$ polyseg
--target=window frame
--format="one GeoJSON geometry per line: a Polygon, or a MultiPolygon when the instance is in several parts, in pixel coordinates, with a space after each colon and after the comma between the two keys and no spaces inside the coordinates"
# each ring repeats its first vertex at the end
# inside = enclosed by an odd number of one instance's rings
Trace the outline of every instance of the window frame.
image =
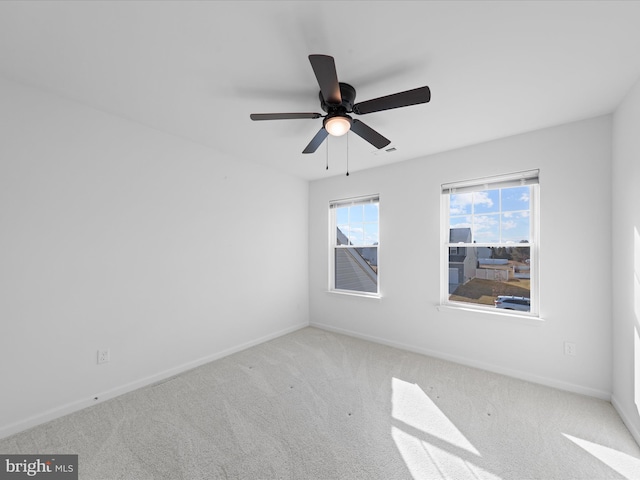
{"type": "Polygon", "coordinates": [[[329,226],[328,231],[329,237],[328,260],[328,291],[332,293],[373,298],[381,298],[380,281],[379,271],[380,265],[380,194],[371,194],[367,195],[347,198],[329,201],[329,226]],[[336,288],[335,282],[336,270],[336,250],[347,248],[360,248],[358,247],[367,248],[374,247],[377,249],[376,282],[376,292],[369,292],[365,291],[336,288]],[[337,244],[337,231],[338,225],[336,215],[337,209],[341,207],[371,204],[376,203],[378,207],[378,216],[377,220],[378,230],[377,234],[378,238],[377,244],[371,245],[368,244],[349,246],[337,244]]]}
{"type": "MultiPolygon", "coordinates": [[[[457,308],[500,315],[521,316],[529,318],[540,319],[540,274],[539,261],[540,239],[540,192],[539,169],[443,184],[441,186],[441,232],[440,253],[441,261],[440,306],[457,308]],[[450,243],[450,204],[451,194],[498,189],[518,186],[518,184],[530,186],[529,212],[530,220],[529,243],[521,245],[529,248],[530,288],[530,312],[499,309],[493,306],[450,300],[449,285],[449,254],[451,248],[458,247],[476,248],[481,247],[518,247],[519,243],[499,242],[492,242],[474,243],[473,236],[470,243],[450,243]]],[[[501,208],[499,214],[503,214],[501,208]]]]}

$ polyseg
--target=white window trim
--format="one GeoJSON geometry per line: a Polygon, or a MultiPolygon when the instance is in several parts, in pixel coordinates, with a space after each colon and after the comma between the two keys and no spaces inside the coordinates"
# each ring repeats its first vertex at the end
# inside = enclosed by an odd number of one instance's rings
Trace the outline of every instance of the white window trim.
{"type": "MultiPolygon", "coordinates": [[[[446,310],[451,309],[485,313],[491,315],[497,315],[508,317],[542,320],[540,316],[540,272],[539,263],[540,235],[540,219],[539,170],[530,170],[511,174],[503,175],[443,184],[441,195],[441,211],[440,272],[441,276],[440,287],[440,303],[437,310],[446,310]],[[485,188],[502,188],[520,185],[531,185],[530,212],[532,221],[529,247],[530,251],[531,285],[531,312],[511,311],[503,311],[494,307],[464,302],[449,301],[449,248],[456,246],[476,247],[489,246],[495,246],[495,243],[453,244],[449,242],[449,217],[450,207],[449,202],[451,193],[462,193],[485,188]]],[[[507,246],[516,246],[519,244],[503,244],[507,246]]]]}
{"type": "MultiPolygon", "coordinates": [[[[378,234],[380,237],[380,207],[381,203],[379,194],[367,195],[336,200],[332,200],[329,202],[328,255],[328,293],[336,294],[347,297],[355,297],[381,299],[380,276],[377,277],[377,292],[369,292],[340,289],[335,288],[335,250],[338,246],[336,244],[336,232],[337,228],[336,217],[332,210],[337,207],[341,207],[360,204],[378,202],[378,234]]],[[[380,268],[380,241],[377,246],[378,272],[380,268]]]]}

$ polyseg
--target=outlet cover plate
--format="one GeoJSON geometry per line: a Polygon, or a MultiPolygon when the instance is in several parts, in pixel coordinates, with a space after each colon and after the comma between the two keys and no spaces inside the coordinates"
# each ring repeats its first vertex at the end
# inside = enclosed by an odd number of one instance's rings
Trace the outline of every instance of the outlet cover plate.
{"type": "Polygon", "coordinates": [[[99,364],[108,363],[110,360],[110,354],[109,349],[99,349],[97,353],[97,363],[99,364]]]}
{"type": "Polygon", "coordinates": [[[564,351],[565,355],[571,356],[575,356],[576,354],[576,344],[572,342],[565,342],[564,345],[564,351]]]}

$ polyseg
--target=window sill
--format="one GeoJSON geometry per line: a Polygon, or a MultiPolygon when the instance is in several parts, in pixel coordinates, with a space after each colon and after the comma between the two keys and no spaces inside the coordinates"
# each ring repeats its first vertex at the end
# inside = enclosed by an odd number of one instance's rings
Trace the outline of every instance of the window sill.
{"type": "Polygon", "coordinates": [[[359,292],[342,290],[328,290],[326,291],[328,294],[347,297],[354,297],[371,299],[381,301],[382,297],[380,294],[372,294],[363,292],[359,292]]]}
{"type": "Polygon", "coordinates": [[[435,307],[438,312],[447,312],[451,313],[456,312],[467,312],[490,318],[494,318],[508,320],[516,320],[531,324],[532,325],[540,325],[546,321],[539,316],[529,314],[517,313],[516,311],[512,311],[501,309],[479,308],[467,307],[463,305],[443,304],[436,304],[435,307]]]}

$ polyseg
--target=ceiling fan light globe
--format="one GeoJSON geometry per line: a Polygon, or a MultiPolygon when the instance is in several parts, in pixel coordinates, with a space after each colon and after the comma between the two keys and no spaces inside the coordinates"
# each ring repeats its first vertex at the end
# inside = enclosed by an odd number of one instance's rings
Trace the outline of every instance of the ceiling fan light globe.
{"type": "Polygon", "coordinates": [[[346,116],[335,116],[326,119],[324,123],[324,127],[330,135],[335,136],[341,136],[345,134],[350,130],[352,121],[350,117],[346,116]]]}

